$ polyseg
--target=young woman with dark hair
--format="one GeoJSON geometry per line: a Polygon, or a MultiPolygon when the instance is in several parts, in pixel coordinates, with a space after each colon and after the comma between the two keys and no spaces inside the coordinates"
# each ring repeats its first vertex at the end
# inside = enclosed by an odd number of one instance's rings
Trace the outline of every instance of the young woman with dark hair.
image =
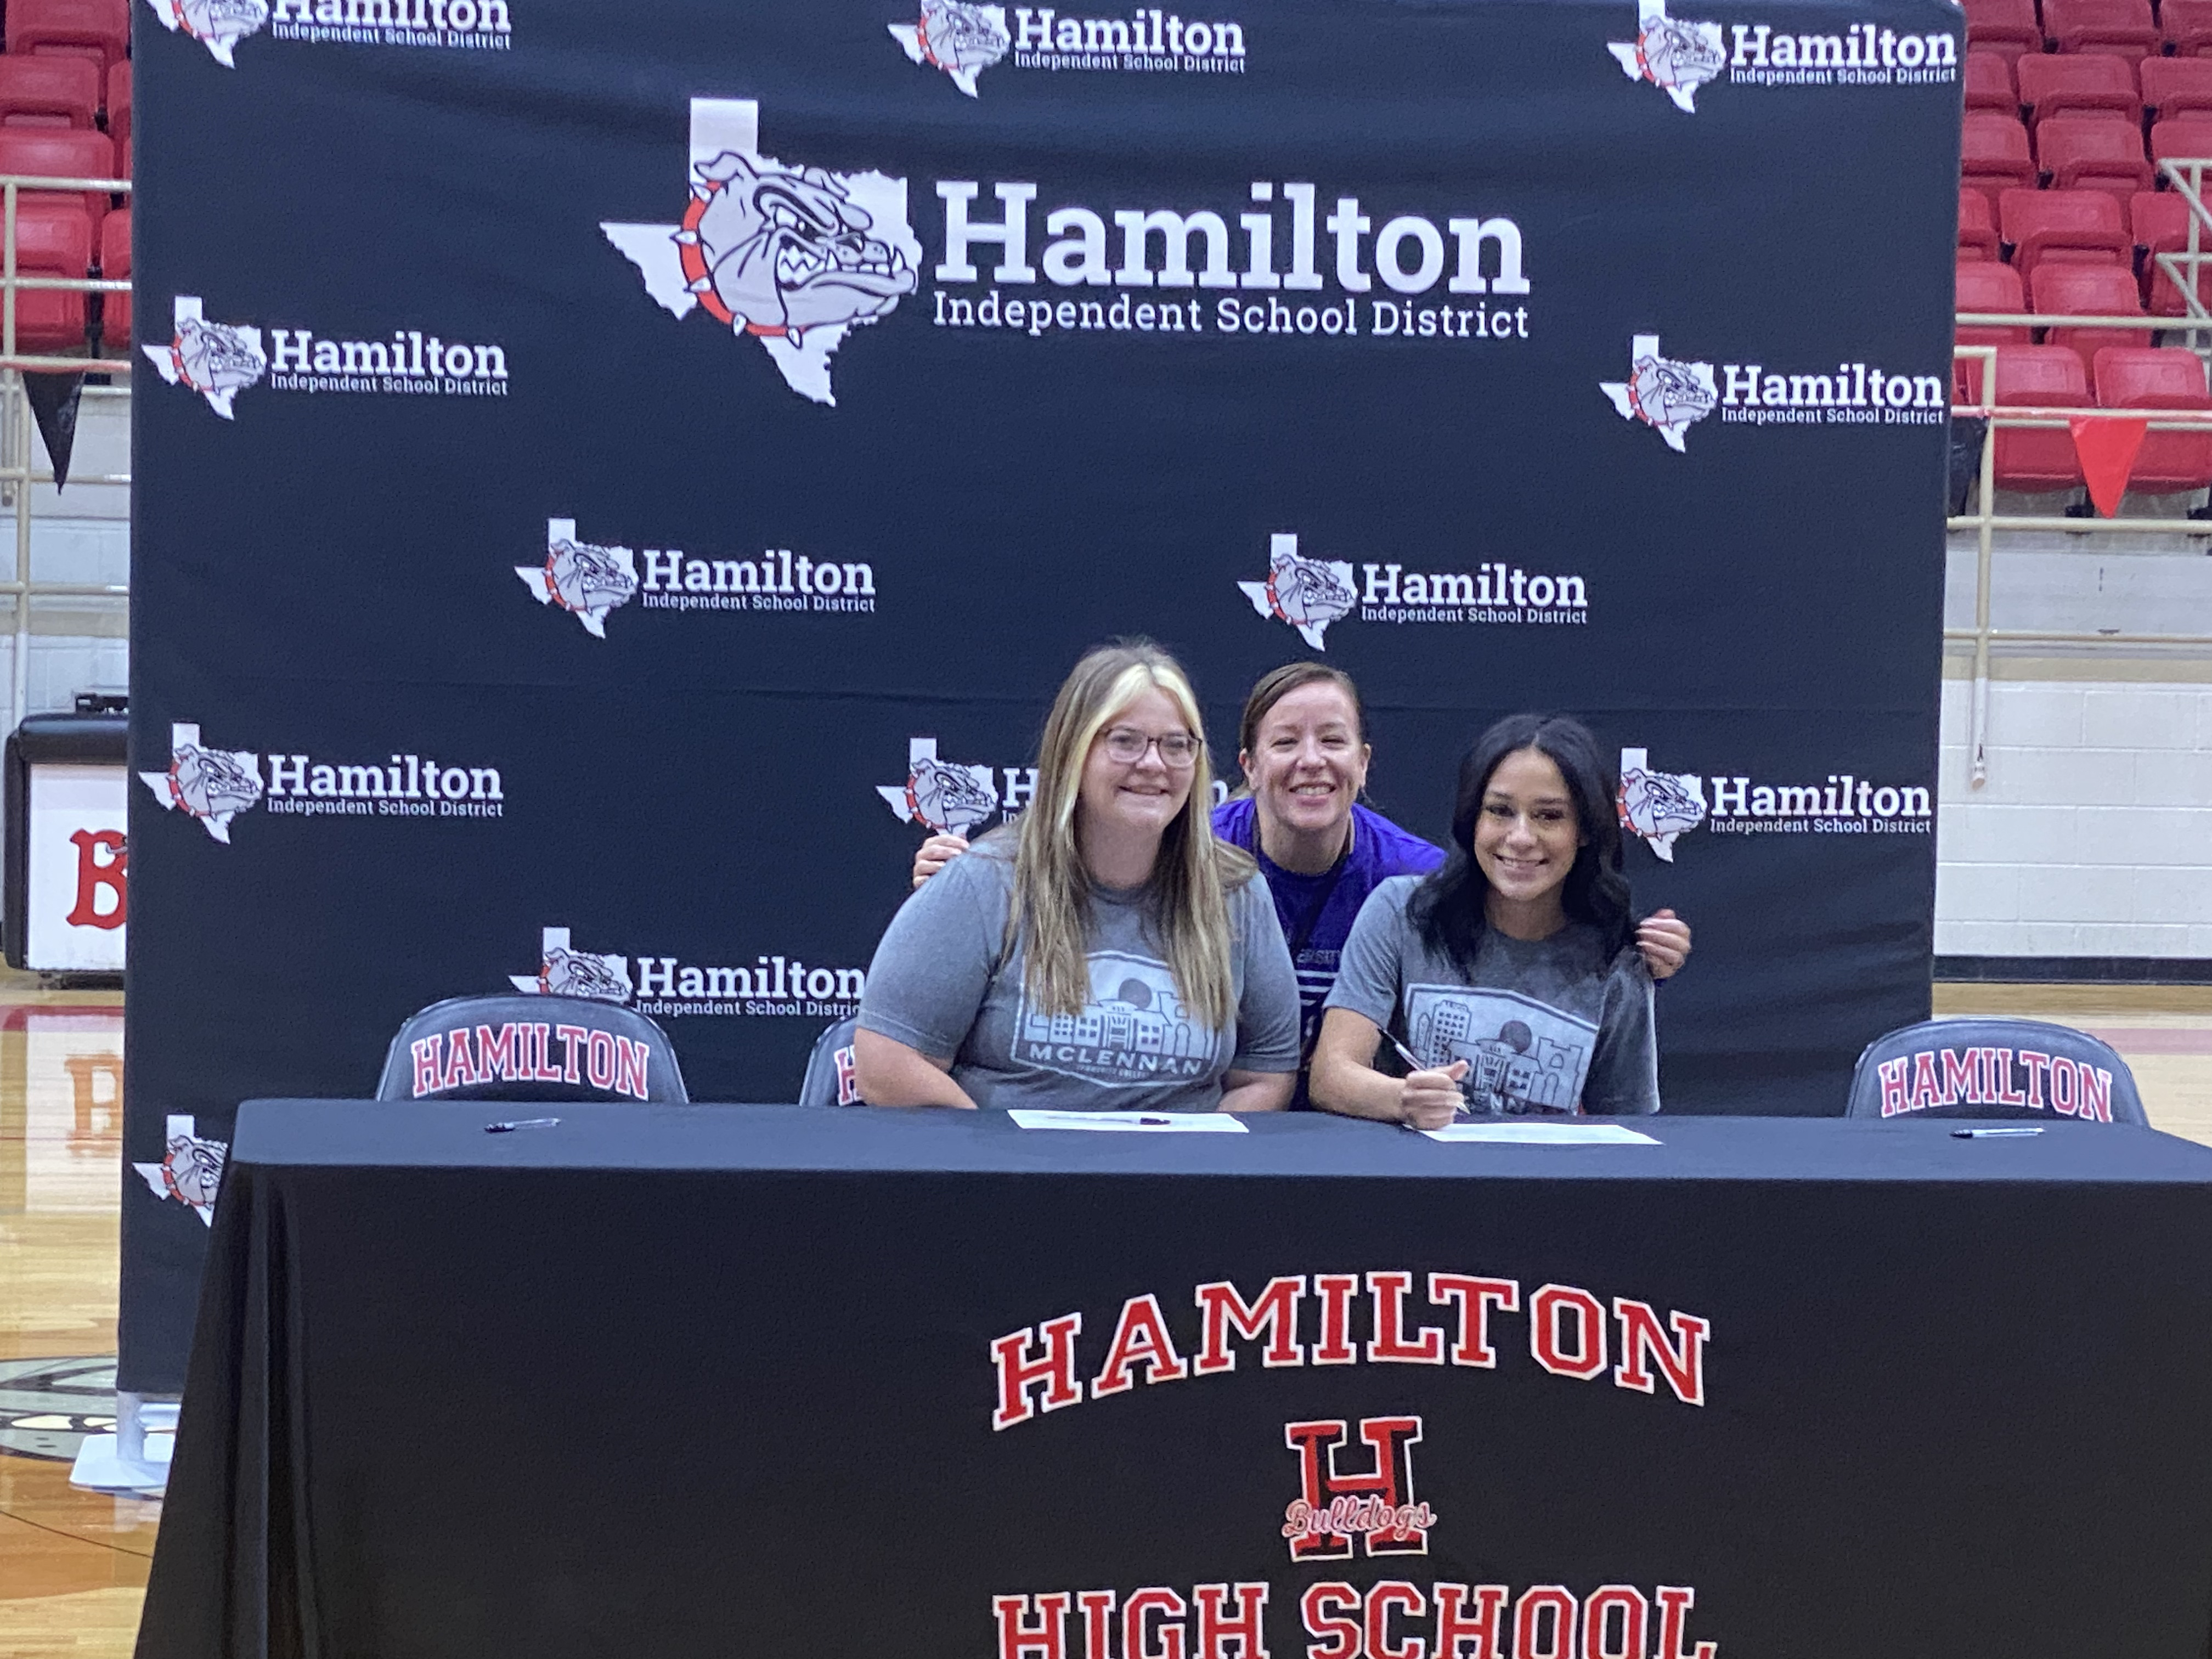
{"type": "Polygon", "coordinates": [[[1449,848],[1442,866],[1425,877],[1399,876],[1378,884],[1348,935],[1311,1065],[1313,1100],[1329,1110],[1434,1128],[1467,1108],[1479,1113],[1636,1113],[1658,1110],[1651,975],[1637,947],[1615,804],[1618,783],[1589,731],[1571,717],[1528,714],[1507,717],[1482,733],[1461,765],[1449,848]],[[1386,1034],[1419,1064],[1402,1077],[1375,1066],[1386,1034]]]}
{"type": "MultiPolygon", "coordinates": [[[[1216,836],[1253,856],[1267,886],[1296,969],[1302,1007],[1302,1054],[1310,1058],[1346,940],[1369,895],[1391,877],[1425,874],[1445,862],[1446,853],[1361,804],[1371,757],[1360,693],[1350,675],[1325,663],[1298,659],[1269,672],[1253,686],[1240,720],[1238,758],[1245,788],[1212,811],[1216,836]]],[[[1680,969],[1691,951],[1691,929],[1669,909],[1644,920],[1636,938],[1651,974],[1662,979],[1680,969]]],[[[916,854],[912,876],[917,887],[969,848],[963,837],[940,834],[927,838],[916,854]]],[[[1296,1104],[1307,1103],[1303,1073],[1296,1104]]]]}

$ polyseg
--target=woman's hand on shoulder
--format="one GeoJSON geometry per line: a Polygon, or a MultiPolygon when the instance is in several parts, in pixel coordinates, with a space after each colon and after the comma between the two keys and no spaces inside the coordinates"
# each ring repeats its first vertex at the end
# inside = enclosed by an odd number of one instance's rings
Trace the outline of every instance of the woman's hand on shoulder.
{"type": "Polygon", "coordinates": [[[1453,1121],[1464,1100],[1459,1084],[1469,1070],[1467,1060],[1456,1060],[1448,1067],[1413,1072],[1400,1080],[1400,1121],[1416,1129],[1440,1128],[1453,1121]]]}
{"type": "Polygon", "coordinates": [[[912,870],[912,887],[917,890],[952,860],[969,852],[970,844],[966,838],[954,834],[935,834],[927,839],[917,851],[912,870]]]}
{"type": "Polygon", "coordinates": [[[1635,943],[1653,980],[1664,980],[1681,969],[1692,951],[1692,929],[1670,909],[1660,909],[1638,925],[1635,943]]]}

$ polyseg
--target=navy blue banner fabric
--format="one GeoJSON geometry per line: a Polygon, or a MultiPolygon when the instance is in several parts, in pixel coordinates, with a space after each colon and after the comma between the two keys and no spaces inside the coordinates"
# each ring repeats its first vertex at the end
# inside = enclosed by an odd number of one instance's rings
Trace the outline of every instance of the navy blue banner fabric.
{"type": "Polygon", "coordinates": [[[624,998],[668,1025],[695,1096],[790,1097],[815,1033],[851,1007],[927,828],[986,829],[1024,804],[1044,705],[1082,647],[1121,633],[1157,635],[1194,667],[1224,772],[1251,680],[1300,655],[1352,672],[1371,707],[1376,804],[1413,830],[1443,836],[1457,753],[1495,715],[1530,706],[1577,710],[1620,756],[1636,899],[1692,919],[1697,961],[1662,997],[1662,1090],[1669,1110],[1834,1113],[1864,1041],[1926,1014],[1960,14],[1937,0],[1661,5],[1291,0],[1204,17],[884,0],[608,7],[580,0],[185,0],[138,30],[138,290],[131,1103],[123,1370],[127,1387],[177,1386],[207,1206],[189,1201],[247,1095],[364,1093],[400,1020],[441,996],[534,987],[624,998]]]}

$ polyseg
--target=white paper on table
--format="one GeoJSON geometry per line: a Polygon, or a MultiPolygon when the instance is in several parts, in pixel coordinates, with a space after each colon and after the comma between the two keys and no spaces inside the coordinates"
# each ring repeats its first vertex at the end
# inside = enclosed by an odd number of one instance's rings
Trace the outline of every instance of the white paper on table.
{"type": "Polygon", "coordinates": [[[1237,1117],[1220,1113],[1139,1113],[1119,1111],[1091,1112],[1017,1109],[1007,1114],[1022,1128],[1146,1133],[1249,1133],[1246,1125],[1237,1117]]]}
{"type": "Polygon", "coordinates": [[[1442,1142],[1480,1142],[1536,1145],[1660,1145],[1656,1139],[1617,1124],[1582,1121],[1553,1122],[1520,1121],[1456,1122],[1435,1129],[1421,1131],[1427,1138],[1442,1142]]]}

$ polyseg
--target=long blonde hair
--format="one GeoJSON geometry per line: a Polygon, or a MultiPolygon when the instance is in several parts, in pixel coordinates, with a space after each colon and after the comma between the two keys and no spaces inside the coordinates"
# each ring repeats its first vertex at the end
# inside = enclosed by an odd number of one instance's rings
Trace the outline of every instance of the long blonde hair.
{"type": "MultiPolygon", "coordinates": [[[[1021,819],[1014,864],[1014,894],[1008,922],[1009,948],[1018,928],[1026,938],[1024,988],[1031,1005],[1048,1015],[1078,1015],[1091,1000],[1086,921],[1091,883],[1077,843],[1076,817],[1082,778],[1092,744],[1112,718],[1147,690],[1158,690],[1170,700],[1194,735],[1203,735],[1202,719],[1188,677],[1170,655],[1147,641],[1128,641],[1094,648],[1078,663],[1056,696],[1042,735],[1035,796],[1021,819]]],[[[1254,877],[1257,867],[1247,855],[1214,838],[1211,826],[1212,774],[1202,743],[1191,771],[1189,799],[1164,830],[1148,887],[1146,908],[1187,1010],[1215,1030],[1229,1025],[1234,1002],[1227,892],[1254,877]]]]}

